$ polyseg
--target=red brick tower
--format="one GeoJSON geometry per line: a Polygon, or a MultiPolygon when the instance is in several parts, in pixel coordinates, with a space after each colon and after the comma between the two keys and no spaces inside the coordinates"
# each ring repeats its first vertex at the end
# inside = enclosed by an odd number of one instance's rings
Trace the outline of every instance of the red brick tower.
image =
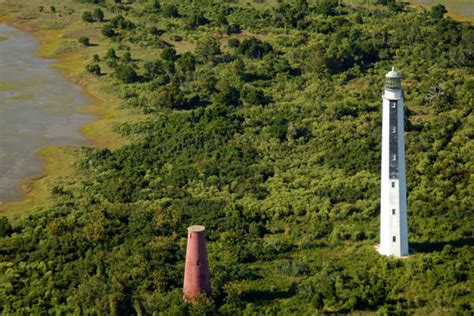
{"type": "Polygon", "coordinates": [[[186,256],[183,292],[184,299],[192,299],[202,293],[209,297],[211,294],[207,253],[205,239],[205,227],[200,225],[195,225],[188,228],[188,236],[186,256]]]}

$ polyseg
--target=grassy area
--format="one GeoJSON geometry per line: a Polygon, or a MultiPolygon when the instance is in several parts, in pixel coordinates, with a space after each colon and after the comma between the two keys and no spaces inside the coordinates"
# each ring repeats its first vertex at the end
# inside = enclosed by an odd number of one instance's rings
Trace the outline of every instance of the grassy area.
{"type": "Polygon", "coordinates": [[[0,91],[4,91],[13,90],[16,88],[14,86],[9,84],[4,81],[2,83],[0,80],[0,91]]]}

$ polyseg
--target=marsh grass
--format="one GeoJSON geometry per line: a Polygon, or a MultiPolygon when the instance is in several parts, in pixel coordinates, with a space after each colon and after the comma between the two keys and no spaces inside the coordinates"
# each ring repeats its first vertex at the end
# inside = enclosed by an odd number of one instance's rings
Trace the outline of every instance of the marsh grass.
{"type": "Polygon", "coordinates": [[[75,158],[78,152],[79,148],[56,146],[42,148],[37,154],[44,162],[43,169],[39,175],[33,178],[23,181],[20,185],[24,198],[20,201],[2,204],[0,206],[0,213],[14,220],[26,212],[24,210],[33,211],[39,208],[46,207],[51,204],[55,200],[51,193],[53,187],[59,183],[63,185],[67,183],[70,186],[78,182],[71,182],[72,179],[79,182],[80,176],[73,167],[75,158]]]}
{"type": "Polygon", "coordinates": [[[0,81],[0,91],[8,91],[15,90],[15,86],[9,84],[4,82],[0,81]]]}

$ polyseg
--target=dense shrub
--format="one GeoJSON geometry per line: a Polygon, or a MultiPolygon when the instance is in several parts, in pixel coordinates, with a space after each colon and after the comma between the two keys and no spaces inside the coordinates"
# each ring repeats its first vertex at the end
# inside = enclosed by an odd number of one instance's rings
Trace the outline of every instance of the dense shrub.
{"type": "Polygon", "coordinates": [[[243,99],[245,103],[252,105],[264,105],[268,103],[268,101],[264,93],[261,89],[252,89],[254,88],[250,89],[243,95],[243,99]]]}
{"type": "Polygon", "coordinates": [[[269,43],[265,42],[262,41],[254,37],[251,37],[253,38],[243,40],[240,44],[238,48],[239,53],[243,54],[249,57],[256,58],[261,58],[266,54],[267,54],[272,51],[272,47],[269,43]]]}
{"type": "Polygon", "coordinates": [[[436,19],[438,19],[443,18],[444,14],[448,12],[445,6],[441,4],[440,4],[433,6],[431,9],[431,16],[436,19]]]}
{"type": "Polygon", "coordinates": [[[165,60],[171,61],[175,61],[177,58],[177,54],[175,49],[171,47],[167,47],[161,52],[160,57],[165,60]]]}
{"type": "Polygon", "coordinates": [[[104,12],[99,8],[95,8],[92,14],[92,15],[95,21],[102,22],[104,21],[104,12]]]}
{"type": "Polygon", "coordinates": [[[118,58],[116,54],[116,53],[115,49],[111,48],[109,48],[106,53],[105,57],[106,59],[110,59],[114,60],[118,58]]]}
{"type": "Polygon", "coordinates": [[[238,39],[234,38],[230,38],[228,41],[228,43],[229,47],[236,48],[240,46],[240,41],[238,39]]]}
{"type": "Polygon", "coordinates": [[[86,70],[90,73],[98,76],[99,75],[101,74],[101,69],[99,65],[95,63],[93,64],[91,64],[87,65],[86,70]]]}
{"type": "Polygon", "coordinates": [[[338,0],[322,0],[317,3],[315,11],[320,14],[327,15],[335,15],[337,12],[338,0]]]}
{"type": "Polygon", "coordinates": [[[101,32],[105,37],[109,37],[112,38],[118,35],[118,33],[116,33],[113,27],[114,26],[108,25],[110,24],[105,24],[102,28],[101,32]]]}
{"type": "Polygon", "coordinates": [[[159,11],[161,8],[161,2],[160,4],[159,0],[152,0],[151,7],[153,11],[159,11]]]}
{"type": "Polygon", "coordinates": [[[240,103],[240,90],[233,86],[227,81],[224,81],[220,82],[217,88],[219,92],[215,94],[215,98],[214,99],[216,103],[224,105],[239,105],[240,103]]]}
{"type": "Polygon", "coordinates": [[[187,25],[192,29],[194,29],[198,27],[209,23],[209,20],[205,17],[203,12],[198,10],[199,11],[193,11],[187,20],[187,25]]]}
{"type": "Polygon", "coordinates": [[[110,20],[109,25],[110,25],[114,28],[127,29],[131,29],[135,27],[134,23],[129,20],[125,18],[121,15],[117,15],[110,20]]]}
{"type": "Polygon", "coordinates": [[[179,69],[184,72],[190,72],[195,70],[196,64],[196,60],[193,54],[191,53],[185,53],[178,58],[176,63],[179,69]]]}
{"type": "Polygon", "coordinates": [[[164,64],[160,59],[154,61],[148,62],[144,65],[145,73],[145,78],[148,80],[152,80],[158,77],[159,76],[164,75],[166,74],[166,70],[164,64]]]}
{"type": "Polygon", "coordinates": [[[167,4],[162,6],[162,15],[165,17],[171,18],[175,18],[179,17],[179,13],[177,8],[173,5],[167,4]]]}
{"type": "Polygon", "coordinates": [[[230,24],[225,27],[225,31],[227,35],[236,34],[241,33],[241,28],[239,24],[230,24]]]}
{"type": "Polygon", "coordinates": [[[139,77],[137,73],[134,68],[130,65],[126,64],[122,64],[115,68],[115,76],[124,83],[133,83],[138,81],[139,77]]]}
{"type": "Polygon", "coordinates": [[[213,61],[215,60],[217,56],[221,54],[220,44],[219,43],[216,39],[211,37],[204,40],[204,41],[199,42],[195,50],[196,55],[201,61],[206,62],[213,61]]]}
{"type": "Polygon", "coordinates": [[[2,216],[1,218],[0,216],[0,237],[5,237],[9,235],[13,232],[13,229],[7,217],[2,216]]]}
{"type": "Polygon", "coordinates": [[[87,11],[84,11],[82,15],[82,19],[83,21],[91,23],[94,22],[94,18],[91,12],[87,11]]]}
{"type": "Polygon", "coordinates": [[[79,43],[80,43],[85,46],[90,46],[90,41],[88,37],[81,37],[78,39],[79,43]]]}

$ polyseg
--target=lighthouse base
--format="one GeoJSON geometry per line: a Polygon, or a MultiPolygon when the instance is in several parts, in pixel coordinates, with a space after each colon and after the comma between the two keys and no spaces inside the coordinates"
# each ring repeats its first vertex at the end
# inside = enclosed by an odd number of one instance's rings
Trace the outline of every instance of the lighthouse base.
{"type": "Polygon", "coordinates": [[[391,257],[399,259],[407,259],[409,256],[409,254],[399,256],[391,254],[387,254],[381,251],[380,246],[380,244],[375,244],[377,245],[374,245],[375,250],[381,255],[389,257],[391,257]]]}

